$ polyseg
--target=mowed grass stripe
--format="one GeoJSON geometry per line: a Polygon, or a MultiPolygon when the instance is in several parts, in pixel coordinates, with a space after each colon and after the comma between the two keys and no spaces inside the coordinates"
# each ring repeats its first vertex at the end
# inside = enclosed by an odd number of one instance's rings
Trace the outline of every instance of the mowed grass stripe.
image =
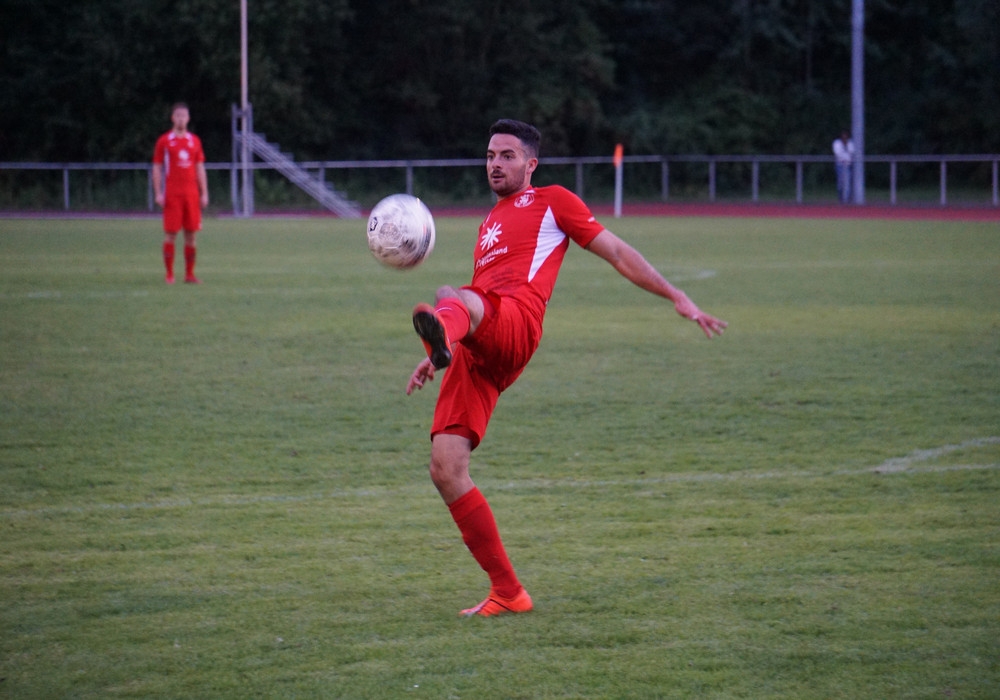
{"type": "MultiPolygon", "coordinates": [[[[699,473],[673,474],[657,477],[608,480],[584,480],[576,478],[567,480],[535,479],[518,481],[486,479],[482,481],[484,488],[506,491],[523,491],[577,489],[598,489],[612,487],[631,487],[690,482],[778,479],[797,480],[860,476],[871,474],[892,475],[931,473],[972,470],[988,470],[1000,468],[1000,462],[926,465],[921,464],[956,451],[962,451],[970,448],[1000,445],[1000,436],[969,441],[965,444],[918,451],[903,457],[890,459],[878,466],[859,470],[828,470],[808,472],[794,469],[764,472],[699,473]]],[[[80,513],[107,510],[131,510],[199,508],[205,506],[232,506],[324,500],[363,499],[367,497],[393,498],[418,496],[427,490],[422,484],[404,488],[382,489],[361,488],[350,490],[294,495],[260,495],[217,494],[211,498],[191,499],[170,499],[133,503],[104,503],[67,507],[11,510],[0,508],[0,517],[15,518],[47,516],[63,513],[80,513]]]]}

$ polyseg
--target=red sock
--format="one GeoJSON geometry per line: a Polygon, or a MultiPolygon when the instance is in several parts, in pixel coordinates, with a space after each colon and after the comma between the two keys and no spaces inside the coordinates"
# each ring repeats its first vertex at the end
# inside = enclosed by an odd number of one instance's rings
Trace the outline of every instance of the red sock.
{"type": "Polygon", "coordinates": [[[184,248],[184,252],[186,272],[186,276],[192,277],[194,273],[196,254],[196,246],[187,244],[184,248]]]}
{"type": "Polygon", "coordinates": [[[163,242],[163,257],[167,275],[173,275],[173,268],[175,253],[175,244],[172,242],[163,242]]]}
{"type": "Polygon", "coordinates": [[[448,506],[451,514],[462,534],[465,543],[476,560],[489,577],[492,591],[503,598],[514,598],[523,588],[516,575],[503,546],[492,511],[487,501],[476,487],[448,506]]]}
{"type": "Polygon", "coordinates": [[[460,342],[469,332],[471,322],[469,310],[459,298],[443,298],[436,304],[435,311],[445,328],[449,339],[452,343],[460,342]]]}

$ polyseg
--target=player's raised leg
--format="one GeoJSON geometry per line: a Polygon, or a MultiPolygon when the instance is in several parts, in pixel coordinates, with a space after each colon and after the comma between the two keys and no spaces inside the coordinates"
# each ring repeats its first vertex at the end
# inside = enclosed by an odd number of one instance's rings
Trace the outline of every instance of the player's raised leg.
{"type": "Polygon", "coordinates": [[[452,358],[452,337],[462,338],[468,332],[469,316],[464,306],[456,299],[440,308],[424,303],[417,304],[413,311],[413,326],[422,341],[428,356],[436,369],[441,369],[450,365],[452,358]]]}
{"type": "Polygon", "coordinates": [[[413,311],[413,324],[425,347],[429,357],[437,370],[446,367],[451,363],[453,343],[461,342],[466,336],[475,331],[484,314],[484,303],[479,294],[469,289],[458,289],[448,286],[437,289],[435,306],[423,303],[417,304],[413,311]]]}

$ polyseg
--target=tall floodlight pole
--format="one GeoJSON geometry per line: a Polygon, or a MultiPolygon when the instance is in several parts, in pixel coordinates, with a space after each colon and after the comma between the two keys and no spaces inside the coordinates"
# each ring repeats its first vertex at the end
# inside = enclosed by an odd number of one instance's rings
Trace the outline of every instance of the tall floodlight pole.
{"type": "Polygon", "coordinates": [[[240,34],[241,58],[241,109],[246,109],[248,104],[248,45],[247,12],[247,0],[241,0],[240,5],[241,17],[240,34]]]}
{"type": "Polygon", "coordinates": [[[240,0],[241,20],[241,100],[240,104],[242,137],[241,142],[242,178],[242,216],[251,217],[253,213],[253,176],[249,140],[251,133],[250,108],[248,90],[248,43],[247,0],[240,0]]]}
{"type": "Polygon", "coordinates": [[[855,151],[852,167],[853,199],[855,204],[865,204],[864,163],[865,159],[864,88],[864,0],[853,0],[852,15],[852,78],[851,82],[852,98],[852,135],[855,151]]]}

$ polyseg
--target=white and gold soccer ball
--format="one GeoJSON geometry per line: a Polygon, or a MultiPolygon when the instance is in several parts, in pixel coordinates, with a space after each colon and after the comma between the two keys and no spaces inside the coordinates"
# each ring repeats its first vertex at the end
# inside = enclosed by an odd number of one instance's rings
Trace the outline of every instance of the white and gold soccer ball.
{"type": "Polygon", "coordinates": [[[407,269],[415,267],[428,257],[433,250],[435,241],[435,224],[432,214],[419,198],[405,194],[393,194],[381,200],[373,207],[368,220],[367,233],[369,250],[380,263],[396,269],[407,269]]]}

